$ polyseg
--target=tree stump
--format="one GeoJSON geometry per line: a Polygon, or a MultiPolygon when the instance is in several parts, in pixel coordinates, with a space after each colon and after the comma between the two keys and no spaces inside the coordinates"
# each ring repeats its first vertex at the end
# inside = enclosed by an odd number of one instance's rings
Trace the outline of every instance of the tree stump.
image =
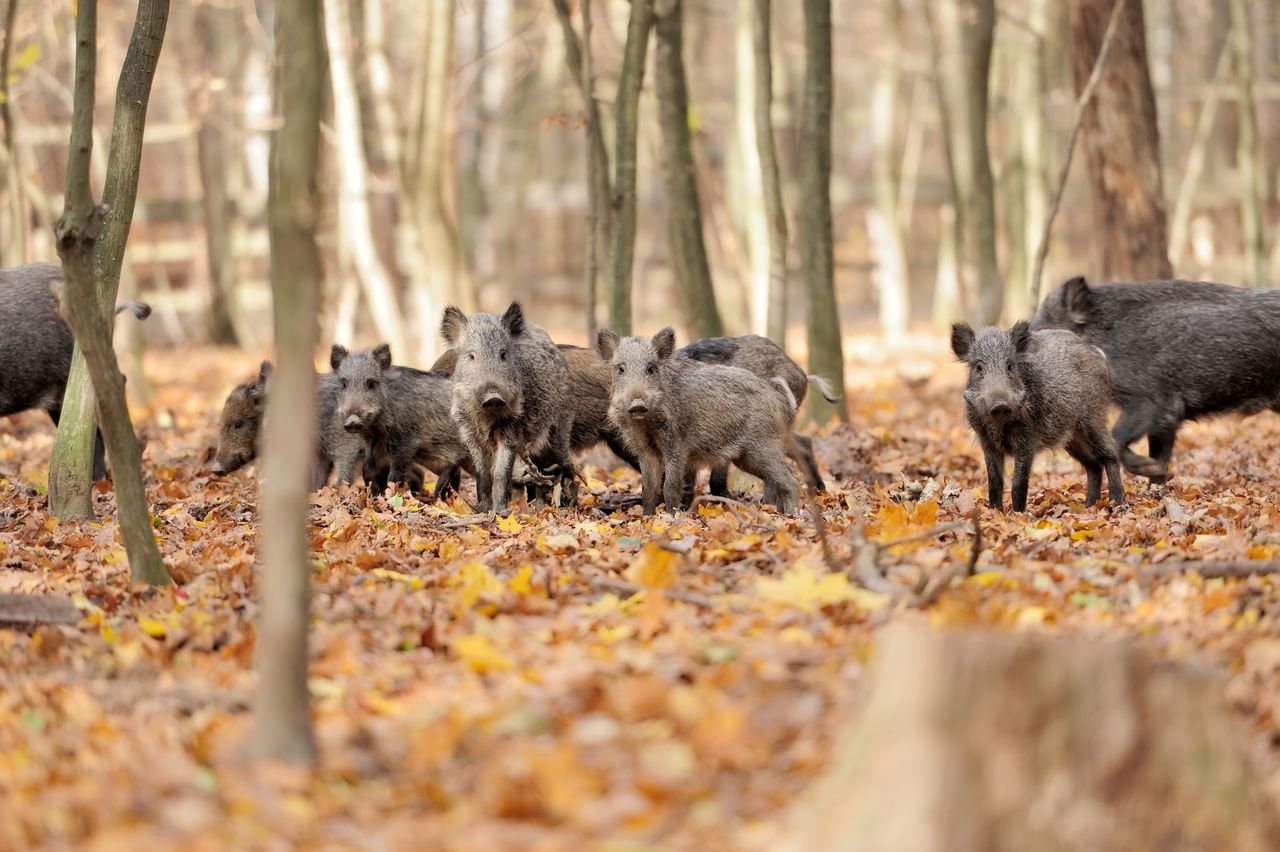
{"type": "Polygon", "coordinates": [[[1156,661],[1136,646],[1077,640],[1035,638],[995,632],[934,632],[893,626],[880,643],[873,686],[860,716],[838,747],[829,771],[796,806],[784,848],[798,850],[854,849],[881,852],[1010,850],[1118,852],[1122,850],[1259,850],[1280,848],[1276,819],[1247,760],[1224,702],[1220,676],[1156,661]]]}

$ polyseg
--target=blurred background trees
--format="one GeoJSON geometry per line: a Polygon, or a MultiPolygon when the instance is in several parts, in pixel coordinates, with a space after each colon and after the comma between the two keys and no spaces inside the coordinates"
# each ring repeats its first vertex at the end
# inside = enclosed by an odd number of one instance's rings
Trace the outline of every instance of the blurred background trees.
{"type": "MultiPolygon", "coordinates": [[[[322,339],[391,340],[406,361],[426,365],[439,349],[435,325],[447,302],[492,309],[520,297],[561,340],[584,342],[592,295],[596,322],[646,332],[674,323],[686,338],[715,332],[769,334],[817,371],[839,368],[841,335],[879,330],[901,342],[955,317],[1008,321],[1028,313],[1030,267],[1074,116],[1074,101],[1093,64],[1114,0],[884,0],[788,3],[744,0],[553,0],[325,0],[324,119],[319,163],[322,339]],[[823,27],[830,40],[829,131],[822,113],[823,27]],[[589,183],[601,204],[589,218],[589,183]]],[[[1127,278],[1175,274],[1240,284],[1270,283],[1280,262],[1270,230],[1280,213],[1276,176],[1280,146],[1280,23],[1272,0],[1188,0],[1170,5],[1127,0],[1116,41],[1084,121],[1048,257],[1046,287],[1071,274],[1127,278]]],[[[267,220],[268,137],[278,123],[269,92],[278,0],[206,0],[175,5],[148,115],[136,212],[121,275],[121,288],[155,304],[158,317],[140,331],[155,342],[211,341],[261,347],[270,337],[267,220]]],[[[10,3],[0,55],[0,257],[5,265],[54,257],[50,224],[62,205],[74,48],[71,4],[10,3]]],[[[117,69],[128,43],[135,10],[115,5],[100,10],[100,66],[117,69]]],[[[102,193],[112,90],[99,86],[93,191],[102,193]]]]}

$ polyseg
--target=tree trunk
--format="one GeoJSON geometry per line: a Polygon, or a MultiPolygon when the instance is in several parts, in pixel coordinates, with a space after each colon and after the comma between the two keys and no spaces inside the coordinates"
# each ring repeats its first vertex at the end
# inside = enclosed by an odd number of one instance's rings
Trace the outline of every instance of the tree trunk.
{"type": "Polygon", "coordinates": [[[1229,0],[1232,20],[1231,35],[1234,45],[1238,124],[1237,170],[1239,174],[1240,186],[1243,251],[1249,285],[1253,287],[1269,287],[1269,278],[1263,232],[1262,208],[1260,196],[1263,190],[1262,179],[1258,167],[1258,137],[1253,90],[1253,29],[1246,0],[1229,0]]]}
{"type": "Polygon", "coordinates": [[[7,178],[11,210],[9,249],[13,252],[6,255],[5,266],[15,266],[28,262],[28,222],[21,161],[16,141],[16,123],[12,110],[9,85],[10,67],[17,13],[21,0],[9,0],[7,7],[3,43],[0,47],[0,121],[3,125],[3,143],[7,158],[7,178]]]}
{"type": "MultiPolygon", "coordinates": [[[[435,331],[447,301],[471,311],[476,309],[475,296],[464,264],[455,212],[447,200],[447,171],[450,160],[447,143],[447,123],[454,76],[455,0],[429,0],[427,35],[420,85],[418,119],[406,185],[420,237],[421,263],[427,273],[415,284],[414,311],[418,328],[435,331]]],[[[431,364],[436,353],[438,335],[424,332],[419,341],[419,357],[431,364]]]]}
{"type": "Polygon", "coordinates": [[[788,227],[783,199],[772,117],[773,87],[771,35],[771,0],[753,0],[752,37],[754,83],[753,112],[756,148],[759,160],[769,244],[769,279],[767,305],[766,336],[785,349],[787,314],[787,257],[788,227]]]}
{"type": "Polygon", "coordinates": [[[1003,291],[996,255],[996,225],[993,181],[987,137],[989,72],[994,34],[995,13],[993,0],[930,0],[925,4],[936,66],[935,75],[943,124],[943,134],[954,192],[961,294],[968,303],[966,310],[975,322],[985,325],[997,322],[1002,310],[1003,291]]]}
{"type": "MultiPolygon", "coordinates": [[[[1094,214],[1095,277],[1101,280],[1151,280],[1171,277],[1154,96],[1147,65],[1142,3],[1132,0],[1125,5],[1096,91],[1084,110],[1080,133],[1093,186],[1094,214]]],[[[1098,54],[1114,0],[1073,0],[1070,6],[1071,60],[1077,94],[1084,90],[1098,54]]]]}
{"type": "MultiPolygon", "coordinates": [[[[804,23],[805,65],[800,133],[800,249],[808,301],[807,331],[809,348],[808,365],[811,373],[824,376],[842,391],[844,387],[844,371],[838,301],[834,281],[834,240],[830,188],[832,160],[832,53],[830,0],[804,0],[804,23]]],[[[848,421],[847,405],[843,395],[837,403],[829,403],[819,393],[808,394],[808,418],[815,423],[824,423],[834,415],[848,421]]]]}
{"type": "Polygon", "coordinates": [[[658,0],[655,21],[655,78],[661,131],[669,245],[673,269],[689,323],[698,337],[722,336],[724,332],[714,294],[703,236],[701,210],[690,138],[687,90],[683,58],[683,0],[658,0]]]}
{"type": "MultiPolygon", "coordinates": [[[[728,162],[737,178],[731,181],[726,175],[726,183],[739,189],[730,196],[737,227],[748,261],[750,329],[752,333],[767,337],[771,286],[770,225],[764,197],[763,167],[756,125],[758,87],[755,82],[761,71],[757,67],[758,54],[754,42],[758,15],[757,0],[735,0],[735,101],[733,158],[728,162]]],[[[766,16],[764,27],[770,22],[766,16]]]]}
{"type": "MultiPolygon", "coordinates": [[[[104,317],[111,317],[117,295],[127,240],[135,206],[146,115],[154,76],[167,24],[169,0],[140,0],[131,37],[117,85],[115,109],[103,198],[106,210],[94,250],[94,276],[98,306],[104,317]]],[[[85,360],[78,341],[73,355],[49,471],[49,513],[63,519],[92,517],[92,460],[96,429],[93,392],[85,360]]]]}
{"type": "Polygon", "coordinates": [[[1205,167],[1205,163],[1213,132],[1222,88],[1225,83],[1227,72],[1232,63],[1232,38],[1229,33],[1220,49],[1218,62],[1202,102],[1198,118],[1174,201],[1169,232],[1169,254],[1173,268],[1180,266],[1198,186],[1205,167]]]}
{"type": "Polygon", "coordinates": [[[337,143],[337,164],[339,175],[339,219],[344,241],[350,250],[352,266],[364,290],[376,329],[382,340],[390,343],[394,351],[403,357],[410,352],[409,341],[404,325],[394,286],[375,244],[368,199],[368,177],[364,149],[361,137],[361,106],[357,97],[350,51],[352,32],[346,0],[323,0],[323,13],[334,107],[334,131],[337,143]]]}
{"type": "Polygon", "coordinates": [[[1224,703],[1221,678],[1153,659],[1137,646],[1095,641],[1034,638],[996,631],[938,632],[900,626],[889,628],[881,638],[871,690],[858,718],[834,751],[829,770],[797,803],[783,849],[813,851],[848,849],[968,852],[1015,850],[1118,852],[1227,849],[1251,852],[1277,848],[1277,824],[1224,703]]]}
{"type": "Polygon", "coordinates": [[[66,177],[66,209],[55,227],[56,245],[64,268],[61,307],[81,349],[98,403],[105,445],[114,473],[118,522],[134,580],[159,586],[170,582],[155,539],[141,471],[141,446],[130,422],[124,386],[111,343],[111,311],[102,309],[95,290],[93,262],[96,244],[103,222],[103,209],[93,202],[89,176],[92,144],[96,62],[96,0],[80,0],[76,18],[76,77],[74,91],[73,122],[66,177]]]}
{"type": "Polygon", "coordinates": [[[237,25],[238,11],[204,3],[196,8],[195,36],[199,45],[200,71],[212,75],[220,85],[205,87],[206,102],[196,139],[209,280],[209,298],[206,322],[209,341],[219,344],[246,344],[239,332],[238,309],[235,303],[236,263],[232,248],[232,229],[235,207],[228,191],[230,157],[235,124],[231,83],[239,66],[236,44],[245,37],[237,25]]]}
{"type": "Polygon", "coordinates": [[[876,277],[879,294],[879,314],[881,333],[891,340],[901,339],[906,331],[909,312],[909,287],[905,252],[898,208],[898,165],[901,149],[898,127],[899,80],[902,49],[902,12],[900,0],[884,0],[886,36],[885,55],[880,57],[878,75],[872,90],[871,119],[874,150],[873,175],[876,205],[868,210],[868,231],[873,256],[876,261],[876,277]]]}
{"type": "Polygon", "coordinates": [[[608,320],[610,328],[623,337],[632,333],[631,283],[635,250],[636,228],[637,141],[640,101],[649,35],[654,23],[654,0],[632,0],[622,65],[619,75],[615,103],[615,154],[612,205],[614,213],[614,227],[609,256],[608,293],[608,320]]]}
{"type": "Polygon", "coordinates": [[[325,70],[320,0],[279,0],[275,30],[278,59],[275,100],[284,122],[271,138],[268,219],[270,237],[274,327],[278,362],[266,419],[261,513],[261,616],[257,639],[258,685],[250,747],[256,757],[308,764],[315,758],[307,681],[310,568],[307,527],[308,492],[315,438],[315,379],[312,355],[315,346],[319,283],[323,274],[315,237],[318,209],[317,175],[325,70]]]}
{"type": "Polygon", "coordinates": [[[1031,281],[1032,263],[1039,247],[1040,227],[1048,212],[1048,166],[1044,111],[1044,101],[1047,91],[1046,59],[1045,54],[1046,42],[1050,35],[1048,9],[1049,0],[1028,0],[1028,23],[1032,34],[1024,36],[1014,84],[1016,92],[1018,140],[1023,172],[1023,252],[1026,259],[1026,276],[1020,283],[1022,296],[1007,306],[1006,315],[1012,319],[1019,319],[1030,306],[1028,297],[1035,283],[1031,281]]]}

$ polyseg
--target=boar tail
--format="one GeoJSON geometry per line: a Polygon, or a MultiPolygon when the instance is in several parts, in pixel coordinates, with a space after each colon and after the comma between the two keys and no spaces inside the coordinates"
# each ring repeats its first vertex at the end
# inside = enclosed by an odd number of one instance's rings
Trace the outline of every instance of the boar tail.
{"type": "Polygon", "coordinates": [[[127,311],[131,313],[139,320],[146,320],[150,315],[152,310],[149,304],[138,301],[128,300],[116,304],[113,314],[119,314],[127,311]]]}
{"type": "Polygon", "coordinates": [[[806,378],[809,383],[817,387],[822,396],[829,402],[837,402],[843,395],[836,389],[831,381],[825,377],[817,375],[807,375],[806,378]]]}

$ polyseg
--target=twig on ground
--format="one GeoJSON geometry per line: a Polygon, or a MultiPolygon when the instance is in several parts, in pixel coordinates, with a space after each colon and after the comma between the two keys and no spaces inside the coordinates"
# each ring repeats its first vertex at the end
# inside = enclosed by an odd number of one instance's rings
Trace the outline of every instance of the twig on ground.
{"type": "Polygon", "coordinates": [[[933,604],[956,578],[971,576],[975,571],[982,547],[982,540],[978,509],[974,509],[972,514],[973,536],[969,557],[966,563],[955,563],[947,569],[934,576],[932,581],[924,584],[910,605],[915,608],[922,608],[933,604]]]}
{"type": "Polygon", "coordinates": [[[1178,561],[1172,560],[1154,564],[1141,566],[1141,571],[1153,576],[1166,576],[1193,571],[1206,579],[1233,579],[1276,574],[1280,574],[1280,560],[1260,560],[1178,561]]]}
{"type": "MultiPolygon", "coordinates": [[[[598,591],[613,592],[632,595],[644,590],[642,586],[621,580],[605,578],[590,579],[591,586],[598,591]]],[[[672,600],[704,608],[712,608],[715,604],[710,598],[694,593],[683,592],[672,589],[664,589],[663,594],[672,600]]]]}
{"type": "Polygon", "coordinates": [[[735,516],[744,527],[750,526],[745,517],[739,512],[737,507],[746,508],[746,504],[740,501],[728,497],[724,497],[708,494],[699,494],[694,497],[690,507],[690,512],[696,511],[699,504],[704,502],[720,504],[726,506],[731,513],[735,516]]]}
{"type": "Polygon", "coordinates": [[[491,512],[489,513],[475,514],[458,516],[452,520],[440,524],[435,528],[447,530],[465,528],[475,525],[491,522],[496,518],[495,514],[491,512]]]}

